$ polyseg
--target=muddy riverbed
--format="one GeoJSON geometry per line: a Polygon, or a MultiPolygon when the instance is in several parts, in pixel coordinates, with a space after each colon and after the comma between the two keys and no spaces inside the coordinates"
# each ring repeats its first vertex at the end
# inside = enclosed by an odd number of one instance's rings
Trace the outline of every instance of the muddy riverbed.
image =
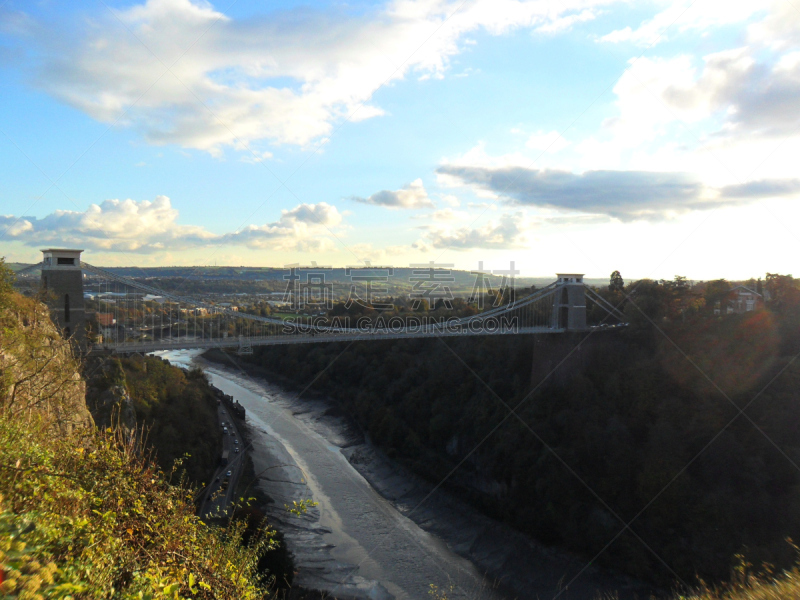
{"type": "Polygon", "coordinates": [[[272,523],[284,533],[287,545],[295,556],[298,585],[327,591],[341,598],[400,599],[430,599],[431,584],[447,592],[449,598],[484,599],[527,598],[589,600],[617,590],[620,598],[645,597],[643,588],[628,580],[585,565],[585,561],[545,547],[499,523],[485,517],[388,460],[324,399],[298,399],[296,393],[236,368],[234,363],[222,364],[205,360],[195,350],[159,353],[175,364],[202,366],[214,385],[240,402],[246,409],[252,456],[260,490],[275,501],[265,508],[272,523]],[[300,517],[289,513],[284,506],[308,498],[319,504],[300,517]]]}

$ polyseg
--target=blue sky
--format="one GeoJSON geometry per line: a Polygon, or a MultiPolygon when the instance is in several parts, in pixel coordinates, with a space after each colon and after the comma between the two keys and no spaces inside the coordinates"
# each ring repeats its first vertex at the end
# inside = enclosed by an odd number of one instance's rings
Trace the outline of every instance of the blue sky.
{"type": "Polygon", "coordinates": [[[0,1],[0,254],[10,261],[37,261],[42,246],[86,247],[85,260],[101,265],[231,264],[276,266],[314,261],[339,266],[370,262],[399,266],[434,261],[464,269],[506,268],[512,260],[524,275],[545,276],[561,270],[603,277],[617,268],[627,277],[744,278],[797,271],[799,176],[795,158],[800,152],[800,12],[786,0],[762,3],[709,0],[661,2],[482,0],[417,0],[325,3],[176,0],[58,2],[0,1]]]}

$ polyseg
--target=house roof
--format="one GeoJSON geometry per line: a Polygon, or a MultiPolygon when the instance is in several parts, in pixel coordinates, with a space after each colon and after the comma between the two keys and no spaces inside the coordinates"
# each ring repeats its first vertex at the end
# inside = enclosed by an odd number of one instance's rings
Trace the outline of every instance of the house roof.
{"type": "Polygon", "coordinates": [[[96,318],[99,324],[103,326],[109,326],[114,323],[114,319],[113,314],[109,313],[96,313],[96,318]]]}
{"type": "Polygon", "coordinates": [[[762,294],[760,294],[754,290],[751,289],[743,285],[740,285],[735,287],[730,290],[732,292],[740,289],[745,290],[762,298],[762,294]]]}

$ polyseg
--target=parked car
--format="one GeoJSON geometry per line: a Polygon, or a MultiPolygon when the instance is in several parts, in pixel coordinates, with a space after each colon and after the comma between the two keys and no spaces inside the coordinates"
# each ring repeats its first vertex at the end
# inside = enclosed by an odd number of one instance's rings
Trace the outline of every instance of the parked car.
{"type": "Polygon", "coordinates": [[[229,477],[232,475],[232,471],[230,469],[228,472],[227,470],[226,476],[229,477]]]}

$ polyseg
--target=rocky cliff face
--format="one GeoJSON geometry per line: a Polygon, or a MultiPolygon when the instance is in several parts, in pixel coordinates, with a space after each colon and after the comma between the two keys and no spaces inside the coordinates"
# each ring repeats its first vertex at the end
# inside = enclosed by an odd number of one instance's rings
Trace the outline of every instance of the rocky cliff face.
{"type": "Polygon", "coordinates": [[[46,307],[34,300],[13,294],[4,297],[0,309],[0,410],[13,418],[37,416],[43,418],[43,425],[65,432],[94,425],[85,401],[86,386],[81,375],[80,363],[75,357],[69,342],[63,339],[51,321],[46,307]]]}
{"type": "Polygon", "coordinates": [[[134,431],[137,425],[134,405],[126,384],[125,373],[116,357],[96,357],[87,363],[87,373],[88,387],[86,397],[87,406],[99,427],[107,427],[113,425],[122,425],[127,431],[134,431]]]}

